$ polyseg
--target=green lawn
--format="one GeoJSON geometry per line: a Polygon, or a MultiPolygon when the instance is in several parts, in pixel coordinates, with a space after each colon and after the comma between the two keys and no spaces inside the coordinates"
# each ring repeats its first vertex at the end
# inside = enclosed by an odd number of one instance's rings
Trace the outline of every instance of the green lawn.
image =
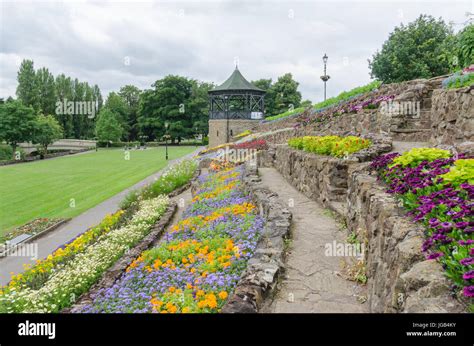
{"type": "MultiPolygon", "coordinates": [[[[160,147],[146,150],[131,150],[129,160],[125,160],[125,152],[121,149],[102,149],[97,152],[93,152],[47,160],[0,167],[0,235],[14,227],[21,225],[38,217],[73,217],[109,198],[166,166],[165,149],[160,147]],[[71,199],[74,199],[75,207],[70,207],[71,199]]],[[[174,159],[194,151],[196,147],[169,147],[169,160],[174,159]]]]}

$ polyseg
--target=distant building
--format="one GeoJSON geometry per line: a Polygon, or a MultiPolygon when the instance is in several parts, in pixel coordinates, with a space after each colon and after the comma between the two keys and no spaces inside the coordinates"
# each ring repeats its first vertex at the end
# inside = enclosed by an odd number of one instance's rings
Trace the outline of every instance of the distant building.
{"type": "Polygon", "coordinates": [[[260,120],[264,119],[264,99],[265,91],[258,88],[246,80],[236,66],[231,76],[221,85],[209,91],[209,146],[211,147],[232,141],[232,137],[252,127],[260,120]]]}

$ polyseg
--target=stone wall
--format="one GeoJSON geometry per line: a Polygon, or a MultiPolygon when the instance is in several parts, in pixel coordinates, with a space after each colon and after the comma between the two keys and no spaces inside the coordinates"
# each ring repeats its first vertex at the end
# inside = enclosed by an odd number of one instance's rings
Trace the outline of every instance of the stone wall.
{"type": "Polygon", "coordinates": [[[473,86],[457,89],[438,89],[433,92],[431,116],[431,136],[430,141],[434,144],[453,144],[468,141],[474,141],[474,84],[473,86]]]}
{"type": "MultiPolygon", "coordinates": [[[[216,119],[212,120],[209,120],[209,147],[213,147],[222,144],[227,143],[227,120],[223,119],[216,119]]],[[[229,141],[231,141],[232,137],[246,130],[255,126],[257,120],[233,119],[229,119],[229,141]]]]}
{"type": "MultiPolygon", "coordinates": [[[[405,141],[429,141],[433,144],[450,144],[474,140],[474,86],[458,89],[447,90],[441,89],[441,81],[447,76],[442,76],[427,80],[423,79],[400,83],[383,85],[377,90],[365,95],[355,98],[350,102],[358,102],[384,95],[395,95],[394,101],[401,105],[409,103],[420,111],[415,114],[408,114],[384,111],[380,109],[363,109],[356,113],[333,116],[330,121],[318,122],[305,126],[301,126],[296,115],[276,121],[256,124],[251,128],[253,132],[265,133],[263,138],[272,143],[285,143],[291,137],[310,135],[322,135],[334,132],[355,132],[361,135],[372,133],[385,133],[391,136],[394,140],[405,141]]],[[[330,107],[319,114],[331,115],[333,111],[330,107]]],[[[309,115],[312,111],[308,110],[299,117],[303,118],[309,115]]]]}
{"type": "Polygon", "coordinates": [[[450,295],[449,283],[439,263],[433,260],[426,260],[421,250],[423,239],[423,229],[407,217],[403,209],[399,207],[394,197],[386,193],[384,187],[377,182],[376,178],[367,173],[367,164],[363,164],[353,171],[348,182],[347,213],[346,222],[350,232],[356,232],[359,241],[367,243],[365,257],[368,279],[368,301],[371,312],[462,312],[466,309],[450,295]]]}
{"type": "Polygon", "coordinates": [[[348,187],[347,183],[350,172],[350,166],[362,162],[368,161],[381,154],[391,150],[391,138],[383,136],[370,135],[366,137],[371,139],[373,143],[370,147],[350,155],[346,158],[338,158],[310,153],[300,150],[293,149],[285,145],[278,145],[270,148],[268,151],[260,153],[258,161],[261,166],[274,166],[284,178],[309,198],[317,201],[328,207],[335,208],[333,202],[345,202],[348,187]]]}

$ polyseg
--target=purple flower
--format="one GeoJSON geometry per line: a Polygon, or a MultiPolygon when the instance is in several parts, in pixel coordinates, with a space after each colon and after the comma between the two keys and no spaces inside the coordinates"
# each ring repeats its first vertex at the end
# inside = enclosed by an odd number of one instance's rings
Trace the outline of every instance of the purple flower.
{"type": "Polygon", "coordinates": [[[474,297],[474,286],[470,285],[472,286],[468,286],[464,287],[463,292],[464,296],[469,297],[474,297]]]}
{"type": "Polygon", "coordinates": [[[435,252],[437,253],[432,253],[427,256],[428,261],[429,260],[434,259],[440,258],[439,257],[443,256],[443,253],[439,252],[435,252]]]}
{"type": "Polygon", "coordinates": [[[474,270],[471,270],[463,274],[463,279],[466,280],[474,279],[474,270]]]}
{"type": "Polygon", "coordinates": [[[473,257],[470,257],[462,259],[458,262],[461,264],[466,266],[474,264],[474,259],[473,257]]]}

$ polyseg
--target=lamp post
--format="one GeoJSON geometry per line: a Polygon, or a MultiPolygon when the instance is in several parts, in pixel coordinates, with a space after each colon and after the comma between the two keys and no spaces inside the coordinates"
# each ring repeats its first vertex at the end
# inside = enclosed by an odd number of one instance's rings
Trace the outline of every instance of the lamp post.
{"type": "Polygon", "coordinates": [[[169,123],[167,120],[165,123],[165,149],[166,155],[165,155],[167,162],[168,160],[168,147],[167,143],[168,137],[168,131],[169,123]]]}
{"type": "Polygon", "coordinates": [[[198,132],[198,128],[199,127],[195,126],[195,145],[197,148],[198,144],[199,135],[198,132]]]}
{"type": "Polygon", "coordinates": [[[323,57],[324,67],[324,75],[320,77],[321,79],[324,83],[324,102],[326,99],[326,83],[330,78],[330,77],[326,72],[326,67],[328,59],[328,57],[325,53],[323,57]]]}

